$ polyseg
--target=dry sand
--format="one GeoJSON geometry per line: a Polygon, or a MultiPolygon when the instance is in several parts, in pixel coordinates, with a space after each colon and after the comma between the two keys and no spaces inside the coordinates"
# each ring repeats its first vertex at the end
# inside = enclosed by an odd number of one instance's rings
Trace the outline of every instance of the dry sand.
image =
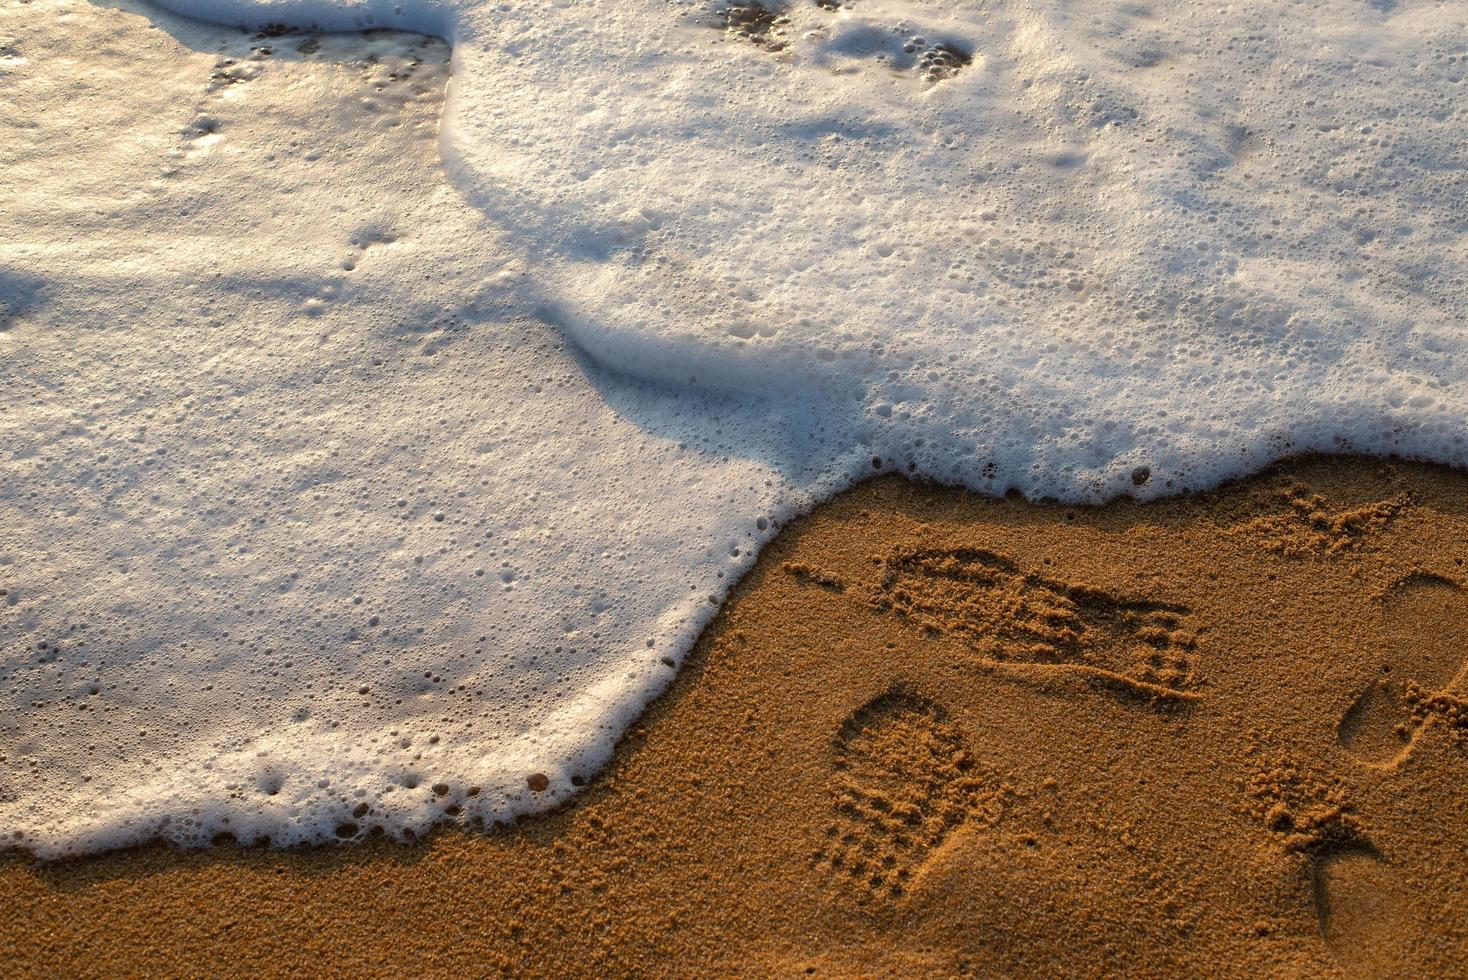
{"type": "Polygon", "coordinates": [[[1087,510],[1001,501],[884,478],[860,487],[786,530],[736,592],[672,689],[625,739],[614,764],[565,811],[506,831],[447,831],[410,846],[384,842],[295,853],[229,847],[183,855],[158,846],[48,867],[15,856],[0,864],[0,959],[8,973],[675,974],[925,975],[966,973],[1461,974],[1468,955],[1468,743],[1468,592],[1468,476],[1438,468],[1349,459],[1299,461],[1211,495],[1087,510]]]}

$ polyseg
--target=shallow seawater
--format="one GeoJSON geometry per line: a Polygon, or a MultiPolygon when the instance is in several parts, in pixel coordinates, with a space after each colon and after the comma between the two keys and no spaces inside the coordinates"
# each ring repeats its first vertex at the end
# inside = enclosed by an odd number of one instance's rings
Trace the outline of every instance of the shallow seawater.
{"type": "Polygon", "coordinates": [[[1194,4],[831,2],[356,3],[170,0],[172,9],[233,26],[212,26],[141,4],[38,0],[0,10],[0,360],[9,383],[0,399],[0,834],[46,857],[158,837],[197,844],[223,832],[286,843],[419,831],[440,820],[503,820],[560,802],[597,769],[630,719],[662,689],[724,595],[782,523],[867,473],[890,472],[1080,502],[1205,488],[1296,451],[1345,449],[1463,463],[1468,242],[1462,201],[1468,13],[1455,4],[1194,4]]]}

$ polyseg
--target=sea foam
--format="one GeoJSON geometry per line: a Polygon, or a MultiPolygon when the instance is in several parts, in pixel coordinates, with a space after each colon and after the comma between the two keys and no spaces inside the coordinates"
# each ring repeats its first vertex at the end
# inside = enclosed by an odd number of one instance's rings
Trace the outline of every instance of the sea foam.
{"type": "Polygon", "coordinates": [[[78,105],[45,57],[128,18],[126,43],[145,46],[141,17],[44,0],[5,16],[1,69],[20,80],[10,173],[35,172],[19,225],[0,234],[9,370],[25,380],[6,402],[4,680],[15,707],[6,725],[0,832],[46,856],[158,837],[198,844],[221,832],[284,843],[419,831],[441,820],[505,820],[558,803],[595,772],[628,722],[663,688],[721,598],[780,524],[867,473],[890,472],[1083,503],[1204,488],[1294,452],[1348,450],[1463,463],[1468,293],[1464,142],[1468,15],[1459,4],[1143,4],[894,0],[327,3],[316,0],[167,0],[176,12],[262,32],[253,41],[154,12],[174,43],[145,64],[87,62],[117,78],[109,116],[78,105]],[[281,31],[414,31],[447,39],[454,55],[436,154],[420,156],[441,58],[408,34],[324,42],[361,69],[270,90],[264,74],[314,36],[281,31]],[[196,102],[165,140],[149,117],[193,84],[196,102]],[[212,82],[192,81],[187,65],[226,49],[212,82]],[[64,171],[81,161],[114,181],[106,190],[64,171]],[[128,73],[147,71],[159,89],[124,93],[128,73]]]}

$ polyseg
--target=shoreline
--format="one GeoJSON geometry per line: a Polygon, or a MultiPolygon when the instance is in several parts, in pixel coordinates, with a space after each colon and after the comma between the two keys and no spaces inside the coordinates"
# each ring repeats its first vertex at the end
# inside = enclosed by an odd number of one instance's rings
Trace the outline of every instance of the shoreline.
{"type": "Polygon", "coordinates": [[[1103,971],[1354,972],[1448,969],[1467,949],[1468,877],[1448,859],[1468,846],[1464,828],[1463,663],[1468,476],[1443,467],[1357,458],[1303,457],[1208,493],[1090,507],[1024,503],[878,476],[785,527],[727,599],[673,683],[619,742],[614,761],[561,809],[505,829],[440,829],[420,841],[282,851],[227,846],[183,853],[159,844],[45,865],[12,854],[0,861],[0,893],[12,909],[0,949],[23,972],[399,972],[410,969],[545,974],[748,971],[819,974],[1103,971]]]}

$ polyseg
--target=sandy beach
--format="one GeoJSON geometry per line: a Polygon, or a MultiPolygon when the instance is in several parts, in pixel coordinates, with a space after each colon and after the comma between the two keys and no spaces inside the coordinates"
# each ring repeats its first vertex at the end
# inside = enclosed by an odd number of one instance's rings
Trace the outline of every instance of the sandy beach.
{"type": "Polygon", "coordinates": [[[0,8],[0,924],[0,976],[1220,976],[1468,977],[1468,216],[1463,203],[1468,66],[1463,5],[1404,0],[1204,5],[1175,0],[690,0],[22,0],[0,8]]]}
{"type": "Polygon", "coordinates": [[[12,854],[0,867],[0,954],[10,975],[580,975],[753,974],[818,976],[1004,974],[1454,975],[1468,955],[1468,823],[1465,551],[1468,479],[1448,469],[1351,458],[1300,460],[1206,495],[1084,509],[994,499],[883,477],[852,490],[787,529],[766,551],[699,642],[687,667],[621,743],[614,763],[561,811],[508,829],[444,831],[407,845],[384,841],[290,852],[230,845],[184,854],[158,845],[53,865],[12,854]]]}

